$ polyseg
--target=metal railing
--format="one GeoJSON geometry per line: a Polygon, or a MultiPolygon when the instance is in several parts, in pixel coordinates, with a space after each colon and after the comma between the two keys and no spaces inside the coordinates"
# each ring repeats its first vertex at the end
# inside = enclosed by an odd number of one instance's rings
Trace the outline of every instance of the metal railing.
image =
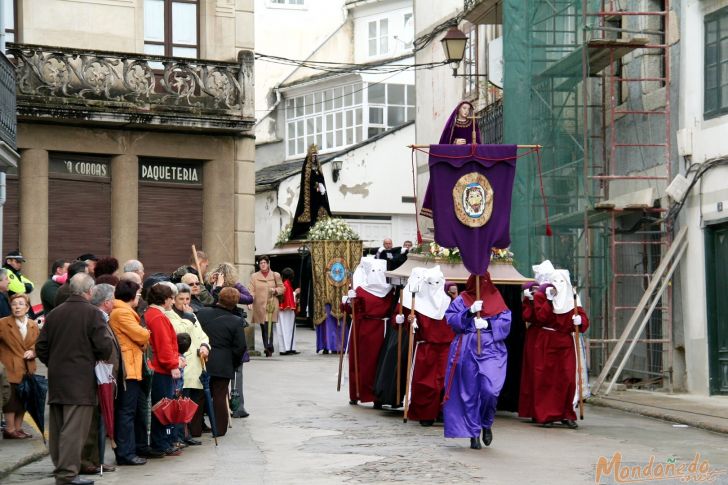
{"type": "Polygon", "coordinates": [[[15,150],[16,146],[16,134],[17,130],[16,109],[16,93],[15,68],[5,55],[0,55],[0,140],[4,142],[15,150]]]}
{"type": "Polygon", "coordinates": [[[503,104],[501,98],[486,107],[476,114],[478,118],[478,126],[481,136],[481,142],[485,144],[503,144],[503,104]]]}

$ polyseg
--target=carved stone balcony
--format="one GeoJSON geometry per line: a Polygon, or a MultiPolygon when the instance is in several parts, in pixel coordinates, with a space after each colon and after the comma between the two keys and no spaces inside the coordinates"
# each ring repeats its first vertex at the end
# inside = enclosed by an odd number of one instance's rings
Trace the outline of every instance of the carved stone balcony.
{"type": "Polygon", "coordinates": [[[7,55],[15,65],[17,84],[17,119],[53,122],[83,122],[114,125],[142,125],[148,129],[181,129],[197,131],[239,132],[251,130],[254,122],[253,79],[253,52],[240,51],[237,62],[210,61],[102,51],[71,49],[37,45],[7,44],[7,55]]]}

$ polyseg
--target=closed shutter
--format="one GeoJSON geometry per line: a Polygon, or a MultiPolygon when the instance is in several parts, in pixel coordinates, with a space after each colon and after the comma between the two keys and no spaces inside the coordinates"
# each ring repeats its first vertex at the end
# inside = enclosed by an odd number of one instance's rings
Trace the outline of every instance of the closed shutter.
{"type": "Polygon", "coordinates": [[[111,255],[111,186],[107,179],[73,179],[65,177],[63,178],[50,178],[49,183],[49,226],[48,259],[49,263],[57,259],[73,260],[83,253],[92,253],[100,257],[111,255]]]}
{"type": "Polygon", "coordinates": [[[139,183],[139,228],[138,237],[139,259],[144,264],[146,274],[160,272],[169,274],[179,267],[188,263],[192,255],[190,245],[195,244],[198,249],[202,249],[202,188],[198,185],[167,185],[147,183],[139,183]]]}
{"type": "Polygon", "coordinates": [[[3,210],[3,228],[2,255],[3,257],[11,251],[23,248],[19,248],[19,184],[17,176],[8,175],[6,178],[6,201],[3,210]]]}

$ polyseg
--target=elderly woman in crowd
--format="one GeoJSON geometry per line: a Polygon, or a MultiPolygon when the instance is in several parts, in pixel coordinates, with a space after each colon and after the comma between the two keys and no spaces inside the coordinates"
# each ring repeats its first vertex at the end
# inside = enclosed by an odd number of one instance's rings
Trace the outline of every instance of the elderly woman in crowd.
{"type": "Polygon", "coordinates": [[[26,372],[34,373],[36,369],[36,362],[35,345],[39,335],[39,329],[35,321],[28,318],[28,313],[30,309],[30,302],[27,294],[16,294],[9,298],[12,315],[0,319],[0,360],[5,367],[11,387],[11,394],[10,399],[3,407],[7,426],[3,432],[4,439],[19,439],[28,438],[32,436],[22,430],[23,417],[25,412],[25,405],[20,400],[17,393],[17,388],[26,372]]]}
{"type": "Polygon", "coordinates": [[[115,420],[115,440],[117,445],[115,449],[117,464],[122,465],[142,465],[147,461],[137,456],[134,424],[138,400],[146,397],[141,391],[143,351],[150,339],[150,331],[141,326],[139,315],[135,312],[141,293],[141,287],[136,281],[122,280],[117,285],[114,292],[114,306],[110,315],[109,324],[117,339],[122,353],[125,372],[125,384],[117,387],[117,396],[115,420]]]}
{"type": "MultiPolygon", "coordinates": [[[[186,445],[198,445],[202,443],[192,438],[201,436],[202,430],[202,418],[204,399],[203,387],[200,378],[202,371],[202,360],[207,361],[210,349],[209,340],[198,321],[190,305],[192,289],[186,283],[179,283],[175,286],[177,291],[172,309],[166,312],[177,334],[188,333],[191,339],[191,344],[189,349],[184,355],[187,365],[184,370],[183,394],[198,404],[198,410],[189,425],[189,436],[179,436],[186,445]]],[[[196,275],[191,275],[196,279],[196,275]]]]}
{"type": "Polygon", "coordinates": [[[0,268],[0,318],[10,316],[12,313],[10,307],[8,292],[9,280],[7,269],[3,268],[0,268]]]}
{"type": "Polygon", "coordinates": [[[205,306],[200,297],[203,284],[200,281],[199,277],[194,273],[186,273],[181,278],[181,282],[190,288],[190,300],[189,304],[192,312],[196,312],[205,306]]]}
{"type": "Polygon", "coordinates": [[[224,435],[228,427],[227,390],[235,370],[241,363],[246,347],[245,337],[243,332],[244,322],[237,306],[240,296],[237,289],[230,287],[225,287],[219,292],[217,304],[213,307],[207,307],[200,310],[197,315],[204,331],[208,335],[210,344],[212,348],[207,366],[207,371],[211,378],[210,383],[218,434],[224,435]]]}
{"type": "Polygon", "coordinates": [[[253,312],[252,319],[252,323],[261,325],[264,347],[266,356],[269,357],[273,354],[273,327],[271,323],[270,336],[268,329],[268,322],[276,322],[278,319],[278,311],[279,305],[278,296],[283,295],[285,290],[282,279],[279,273],[270,270],[270,261],[267,256],[263,256],[258,260],[259,271],[251,275],[248,287],[253,297],[253,303],[252,308],[253,312]]]}
{"type": "MultiPolygon", "coordinates": [[[[153,372],[151,387],[151,400],[152,406],[164,398],[174,398],[175,380],[181,377],[180,369],[185,365],[184,359],[179,356],[177,340],[175,330],[166,314],[172,308],[174,301],[174,291],[166,283],[157,283],[150,287],[147,293],[147,300],[149,307],[146,311],[144,316],[147,327],[152,335],[150,340],[153,356],[149,366],[153,372]]],[[[164,426],[152,412],[151,422],[150,445],[153,451],[166,453],[166,455],[177,456],[181,454],[181,450],[173,445],[174,441],[173,426],[164,426]]]]}

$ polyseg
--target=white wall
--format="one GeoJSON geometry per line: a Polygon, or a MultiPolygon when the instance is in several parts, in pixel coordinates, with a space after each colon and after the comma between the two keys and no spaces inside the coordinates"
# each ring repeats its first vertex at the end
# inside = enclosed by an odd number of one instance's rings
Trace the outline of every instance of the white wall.
{"type": "MultiPolygon", "coordinates": [[[[269,0],[255,0],[255,22],[256,26],[255,39],[256,52],[299,60],[306,59],[332,35],[345,21],[344,0],[306,0],[303,8],[295,6],[285,7],[271,4],[269,0]]],[[[271,105],[268,98],[273,87],[282,82],[296,70],[295,66],[277,64],[256,59],[256,83],[255,96],[256,118],[262,119],[271,105]]],[[[258,142],[270,141],[275,135],[270,125],[271,121],[267,120],[257,125],[256,136],[258,142]]],[[[346,61],[346,59],[330,58],[329,61],[346,61]]]]}
{"type": "MultiPolygon", "coordinates": [[[[402,197],[413,197],[410,150],[406,146],[414,141],[414,125],[409,125],[375,142],[350,152],[338,159],[343,162],[338,181],[333,183],[331,163],[325,163],[322,167],[328,192],[330,206],[334,215],[381,216],[392,216],[390,221],[359,219],[352,221],[362,238],[375,244],[381,243],[381,236],[384,225],[397,246],[405,239],[415,240],[416,236],[414,213],[414,204],[402,202],[402,197]]],[[[300,173],[283,180],[277,191],[256,194],[256,251],[271,250],[280,231],[292,218],[298,201],[300,173]]]]}
{"type": "MultiPolygon", "coordinates": [[[[688,226],[688,248],[680,271],[683,296],[682,302],[685,339],[687,390],[692,393],[708,394],[708,354],[704,235],[703,224],[728,218],[728,168],[719,168],[707,173],[691,193],[682,211],[681,223],[688,226]],[[722,200],[725,208],[723,213],[718,213],[715,206],[722,200]]],[[[704,121],[703,105],[704,15],[726,5],[726,1],[708,1],[686,0],[683,4],[681,23],[681,52],[679,109],[680,113],[680,128],[686,136],[692,140],[692,153],[689,163],[696,164],[715,157],[728,155],[728,115],[704,121]]]]}
{"type": "MultiPolygon", "coordinates": [[[[443,128],[447,119],[463,95],[463,79],[452,77],[452,70],[448,65],[431,69],[424,69],[415,71],[417,104],[416,111],[416,144],[438,143],[443,128]]],[[[443,0],[436,2],[425,0],[415,0],[415,39],[430,32],[433,28],[463,9],[463,2],[455,0],[443,0]]],[[[422,49],[416,52],[415,63],[420,64],[445,60],[440,40],[444,32],[422,49]]],[[[420,207],[429,179],[426,154],[419,151],[417,155],[418,169],[418,208],[420,207]]],[[[432,239],[435,234],[428,229],[432,227],[432,219],[420,217],[421,232],[425,239],[432,239]]]]}

